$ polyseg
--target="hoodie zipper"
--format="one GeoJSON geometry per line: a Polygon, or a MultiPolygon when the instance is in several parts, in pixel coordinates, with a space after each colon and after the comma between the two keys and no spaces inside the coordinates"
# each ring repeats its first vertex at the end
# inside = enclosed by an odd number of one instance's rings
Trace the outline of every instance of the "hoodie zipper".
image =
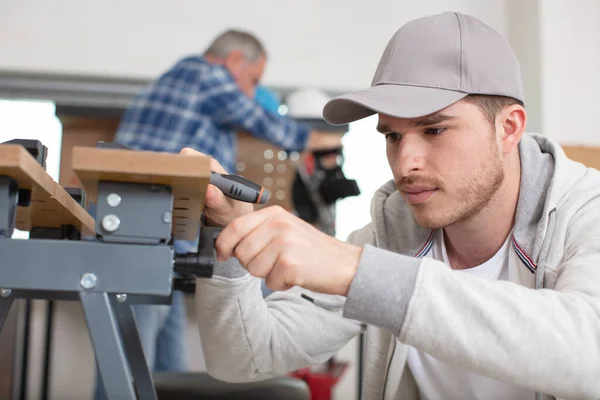
{"type": "MultiPolygon", "coordinates": [[[[384,385],[383,384],[382,400],[385,400],[386,394],[387,384],[389,372],[393,358],[395,354],[397,343],[397,339],[392,333],[392,348],[391,355],[389,359],[385,374],[384,385]]],[[[389,348],[388,351],[389,353],[389,348]]]]}
{"type": "Polygon", "coordinates": [[[546,260],[549,250],[550,242],[550,238],[554,231],[555,217],[556,208],[554,208],[549,212],[548,221],[548,225],[544,239],[543,239],[539,258],[538,256],[537,266],[535,274],[535,289],[539,289],[543,288],[544,277],[545,273],[545,264],[546,260]]]}
{"type": "MultiPolygon", "coordinates": [[[[534,277],[535,281],[535,290],[542,289],[544,284],[545,268],[546,259],[549,252],[550,241],[550,237],[553,235],[554,231],[555,218],[556,208],[554,208],[549,212],[548,219],[548,225],[542,244],[537,262],[537,266],[534,277]]],[[[543,394],[538,392],[535,395],[535,400],[543,400],[543,394]]],[[[556,399],[553,395],[552,399],[556,399]]]]}

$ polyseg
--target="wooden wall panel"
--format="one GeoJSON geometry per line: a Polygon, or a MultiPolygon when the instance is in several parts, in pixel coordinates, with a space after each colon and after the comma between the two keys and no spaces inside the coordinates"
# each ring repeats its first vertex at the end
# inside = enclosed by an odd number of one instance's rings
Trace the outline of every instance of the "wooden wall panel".
{"type": "Polygon", "coordinates": [[[600,147],[580,146],[573,146],[563,145],[563,149],[568,157],[585,165],[592,168],[599,169],[600,171],[600,147]]]}

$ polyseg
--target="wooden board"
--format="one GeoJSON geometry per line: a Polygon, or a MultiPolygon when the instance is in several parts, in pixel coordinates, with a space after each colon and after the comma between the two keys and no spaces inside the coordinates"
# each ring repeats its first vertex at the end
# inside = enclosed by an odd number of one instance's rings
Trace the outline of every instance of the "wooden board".
{"type": "MultiPolygon", "coordinates": [[[[263,186],[271,192],[271,197],[265,205],[256,206],[256,209],[273,205],[278,205],[289,211],[294,211],[293,193],[292,189],[298,166],[305,164],[308,152],[288,154],[280,148],[266,141],[257,138],[245,132],[239,132],[238,137],[238,160],[235,173],[243,176],[263,186]]],[[[328,133],[323,138],[330,139],[325,143],[320,143],[317,139],[313,144],[312,150],[327,148],[331,145],[331,137],[335,137],[334,143],[341,145],[342,133],[328,133]]]]}
{"type": "Polygon", "coordinates": [[[562,147],[566,155],[573,160],[580,162],[588,167],[594,168],[600,170],[600,147],[580,146],[575,146],[563,145],[562,147]]]}
{"type": "Polygon", "coordinates": [[[18,207],[16,219],[16,228],[25,231],[29,231],[34,227],[59,227],[64,224],[76,225],[82,233],[87,234],[94,232],[94,218],[82,207],[56,182],[51,178],[43,168],[29,153],[25,148],[19,145],[0,145],[0,176],[10,176],[16,181],[20,189],[28,189],[32,191],[32,199],[30,207],[18,207]]]}
{"type": "Polygon", "coordinates": [[[58,115],[62,125],[62,139],[61,143],[59,183],[64,187],[76,187],[79,183],[71,167],[71,158],[72,148],[78,146],[84,146],[95,147],[98,141],[111,142],[114,140],[114,135],[119,123],[119,118],[114,117],[73,116],[58,115]]]}
{"type": "Polygon", "coordinates": [[[91,201],[97,202],[98,188],[98,181],[130,182],[171,185],[174,196],[173,219],[173,232],[175,239],[194,240],[198,231],[207,187],[210,180],[210,157],[200,156],[186,156],[168,153],[117,149],[105,149],[79,146],[72,149],[72,168],[91,201]]]}
{"type": "Polygon", "coordinates": [[[274,205],[278,205],[289,211],[293,210],[292,189],[298,162],[300,162],[300,156],[298,153],[294,154],[292,159],[280,148],[266,141],[254,137],[246,133],[240,133],[238,136],[238,159],[236,167],[236,171],[230,172],[241,175],[255,182],[270,191],[271,197],[265,205],[256,205],[255,208],[258,209],[274,205]]]}

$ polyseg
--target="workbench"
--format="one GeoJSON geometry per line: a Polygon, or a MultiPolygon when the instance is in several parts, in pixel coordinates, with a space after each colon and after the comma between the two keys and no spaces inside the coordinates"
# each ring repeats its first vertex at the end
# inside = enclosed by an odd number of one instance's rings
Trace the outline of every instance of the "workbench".
{"type": "Polygon", "coordinates": [[[212,277],[215,231],[201,225],[203,201],[210,176],[210,157],[136,151],[105,146],[72,148],[71,166],[80,184],[80,190],[67,190],[53,180],[45,171],[43,146],[39,143],[17,143],[0,144],[0,253],[3,257],[0,272],[0,329],[15,299],[71,300],[81,302],[99,370],[109,398],[122,399],[157,399],[153,381],[145,360],[131,304],[169,304],[177,276],[212,277]],[[194,240],[199,233],[201,238],[197,253],[174,254],[172,240],[194,240]],[[12,239],[14,228],[30,232],[30,240],[12,239]],[[84,209],[85,197],[96,204],[96,215],[92,216],[84,209]]]}

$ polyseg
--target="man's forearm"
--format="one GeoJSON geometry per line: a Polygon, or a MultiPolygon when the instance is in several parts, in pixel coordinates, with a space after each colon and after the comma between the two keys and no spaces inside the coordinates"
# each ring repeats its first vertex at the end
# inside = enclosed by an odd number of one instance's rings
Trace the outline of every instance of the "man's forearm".
{"type": "MultiPolygon", "coordinates": [[[[229,278],[217,275],[211,279],[198,279],[196,287],[196,307],[200,334],[208,372],[219,380],[239,382],[257,380],[287,373],[296,369],[325,362],[353,337],[360,332],[360,324],[344,319],[338,313],[319,307],[301,296],[305,291],[298,288],[271,294],[267,300],[262,298],[261,281],[247,274],[237,278],[229,278]],[[324,326],[316,331],[314,326],[324,326]]],[[[217,265],[215,269],[216,274],[226,271],[241,271],[241,266],[235,269],[236,259],[229,259],[229,266],[217,265]]]]}

